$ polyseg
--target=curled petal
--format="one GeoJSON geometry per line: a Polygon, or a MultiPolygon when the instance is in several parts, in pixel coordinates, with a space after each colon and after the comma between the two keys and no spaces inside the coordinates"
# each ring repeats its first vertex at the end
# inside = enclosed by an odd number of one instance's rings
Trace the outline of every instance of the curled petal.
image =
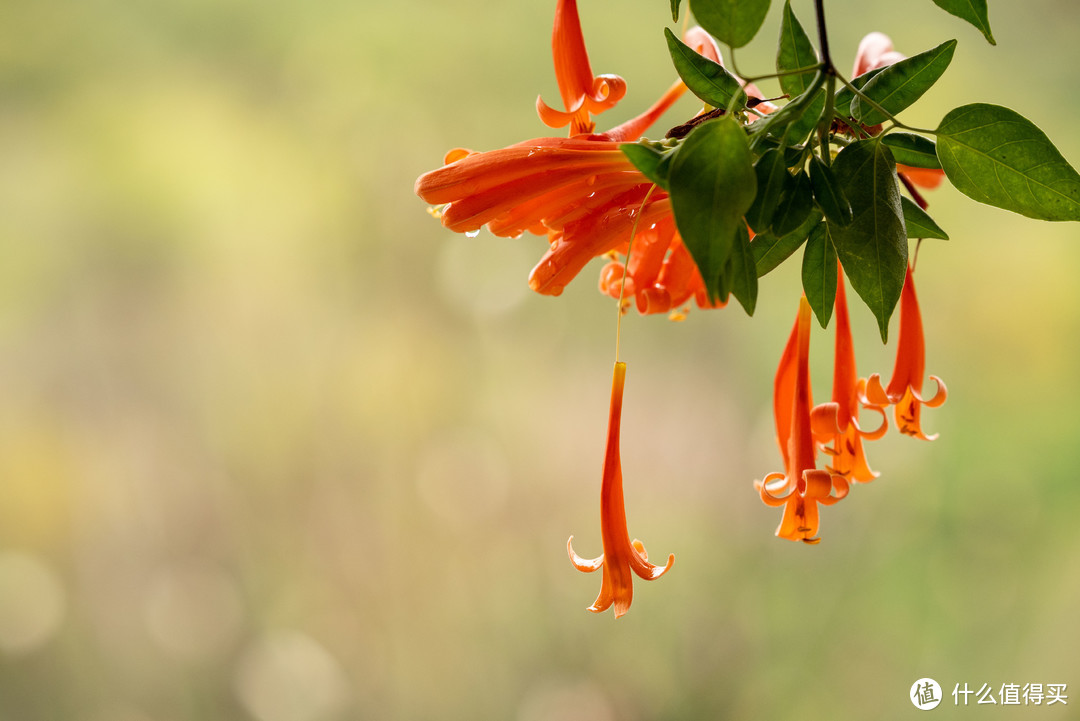
{"type": "Polygon", "coordinates": [[[891,405],[900,398],[893,399],[885,390],[881,382],[880,374],[874,373],[866,380],[865,389],[865,397],[870,407],[878,406],[882,407],[891,405]]]}
{"type": "Polygon", "coordinates": [[[832,491],[832,474],[824,470],[809,469],[804,471],[796,490],[805,498],[820,501],[828,497],[832,491]]]}
{"type": "Polygon", "coordinates": [[[644,580],[654,580],[661,577],[673,566],[674,560],[674,554],[669,554],[666,564],[663,566],[652,564],[647,561],[648,555],[642,542],[635,538],[632,542],[632,546],[635,552],[630,557],[630,565],[632,569],[638,576],[644,580]]]}
{"type": "Polygon", "coordinates": [[[818,442],[827,442],[833,436],[842,432],[839,416],[839,404],[835,402],[827,402],[816,405],[811,411],[810,423],[812,432],[818,442]]]}
{"type": "Polygon", "coordinates": [[[593,79],[591,91],[586,97],[586,106],[591,113],[598,114],[614,106],[626,95],[626,82],[622,77],[612,74],[602,74],[593,79]]]}
{"type": "Polygon", "coordinates": [[[838,474],[831,474],[831,488],[830,492],[826,497],[815,499],[820,503],[824,505],[832,505],[846,497],[849,493],[850,487],[849,483],[846,478],[838,474]]]}
{"type": "Polygon", "coordinates": [[[585,96],[580,97],[573,106],[573,107],[566,111],[561,111],[551,107],[544,102],[541,96],[538,96],[536,102],[536,111],[541,121],[547,126],[553,128],[557,128],[564,127],[571,124],[580,113],[581,108],[585,105],[585,96]]]}
{"type": "Polygon", "coordinates": [[[930,379],[936,382],[937,389],[933,397],[928,400],[924,400],[921,395],[912,391],[915,399],[924,405],[931,408],[936,408],[944,404],[947,398],[947,389],[944,383],[939,377],[931,375],[930,379]]]}
{"type": "Polygon", "coordinates": [[[754,488],[758,491],[762,501],[767,505],[773,507],[777,507],[785,504],[792,495],[796,492],[794,488],[789,488],[789,482],[786,474],[778,472],[769,473],[764,479],[754,481],[754,488]],[[782,493],[788,491],[783,495],[773,495],[772,488],[782,493]]]}
{"type": "Polygon", "coordinates": [[[598,557],[593,559],[585,559],[577,555],[573,549],[572,544],[573,536],[570,536],[567,543],[567,549],[570,560],[577,570],[584,572],[594,572],[602,567],[604,559],[604,553],[598,557]]]}
{"type": "Polygon", "coordinates": [[[875,411],[881,414],[882,420],[878,428],[873,431],[864,431],[860,426],[856,419],[851,420],[859,436],[865,440],[877,440],[883,437],[886,433],[888,429],[888,424],[887,415],[882,407],[875,405],[864,406],[869,410],[875,411]]]}

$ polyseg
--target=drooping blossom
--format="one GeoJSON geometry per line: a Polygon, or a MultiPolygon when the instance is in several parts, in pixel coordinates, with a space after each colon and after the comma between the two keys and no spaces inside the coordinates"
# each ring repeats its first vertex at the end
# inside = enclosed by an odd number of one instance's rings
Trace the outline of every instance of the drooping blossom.
{"type": "MultiPolygon", "coordinates": [[[[575,0],[558,0],[552,42],[557,82],[565,110],[555,110],[538,98],[537,107],[541,120],[551,127],[569,126],[570,138],[534,138],[503,149],[479,153],[459,148],[447,153],[444,166],[421,176],[416,183],[416,194],[437,207],[435,213],[448,229],[472,234],[485,226],[496,236],[517,237],[526,232],[548,236],[549,248],[529,276],[529,287],[542,294],[559,295],[593,257],[631,253],[625,293],[643,313],[667,312],[694,297],[702,307],[715,307],[707,298],[703,280],[675,228],[669,197],[638,171],[618,149],[619,143],[636,141],[687,89],[681,80],[674,83],[656,103],[640,115],[604,133],[594,133],[593,116],[611,107],[625,95],[626,83],[616,75],[593,76],[580,27],[575,0]]],[[[685,42],[704,56],[721,61],[715,41],[697,26],[684,33],[685,42]]],[[[622,272],[609,265],[601,272],[601,291],[618,298],[622,291],[622,272]]],[[[760,98],[758,90],[747,85],[748,94],[760,98]]],[[[769,103],[758,104],[758,111],[771,110],[769,103]]]]}
{"type": "Polygon", "coordinates": [[[848,313],[842,267],[838,268],[837,291],[834,305],[836,318],[835,354],[832,401],[812,408],[812,419],[814,435],[824,451],[832,457],[831,463],[826,469],[851,481],[868,483],[880,475],[869,467],[863,447],[863,440],[876,440],[884,436],[888,428],[887,417],[880,407],[870,405],[865,395],[865,380],[857,377],[852,335],[848,313]],[[874,431],[863,431],[858,422],[860,403],[882,414],[882,422],[874,431]]]}
{"type": "Polygon", "coordinates": [[[599,557],[590,560],[579,557],[572,547],[573,535],[568,539],[567,549],[571,562],[579,571],[592,572],[602,568],[602,585],[598,596],[588,610],[599,614],[613,605],[616,619],[626,613],[631,606],[633,595],[633,573],[645,580],[655,580],[671,568],[674,562],[674,555],[669,555],[665,566],[660,566],[650,563],[644,545],[637,539],[631,541],[628,533],[624,505],[620,447],[620,425],[626,368],[625,363],[615,362],[606,446],[602,475],[601,496],[601,529],[603,552],[599,557]]]}
{"type": "Polygon", "coordinates": [[[809,370],[809,342],[811,323],[811,309],[804,295],[801,299],[796,322],[782,356],[775,380],[774,395],[774,414],[777,430],[777,437],[784,463],[784,472],[770,473],[753,484],[763,502],[770,506],[784,506],[782,520],[776,531],[778,537],[810,544],[818,543],[819,505],[831,505],[848,495],[849,483],[843,475],[816,467],[816,449],[811,426],[812,397],[809,370]]]}
{"type": "Polygon", "coordinates": [[[938,386],[933,398],[923,399],[922,394],[925,369],[925,346],[921,316],[915,289],[912,269],[909,265],[901,295],[898,348],[893,374],[888,387],[883,389],[879,374],[873,374],[867,379],[866,396],[870,403],[881,406],[894,405],[895,419],[900,432],[924,440],[934,440],[938,435],[926,436],[921,427],[921,409],[923,405],[932,408],[940,407],[947,399],[947,388],[939,377],[929,376],[938,386]]]}

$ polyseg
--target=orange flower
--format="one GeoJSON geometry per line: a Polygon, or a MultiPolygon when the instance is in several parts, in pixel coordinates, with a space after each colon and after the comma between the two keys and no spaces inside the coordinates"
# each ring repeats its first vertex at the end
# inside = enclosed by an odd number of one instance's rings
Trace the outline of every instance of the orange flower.
{"type": "Polygon", "coordinates": [[[866,384],[866,395],[870,402],[876,405],[894,405],[897,424],[901,433],[925,440],[934,440],[938,435],[926,436],[921,429],[920,413],[922,404],[935,409],[943,404],[947,396],[946,386],[937,376],[929,376],[938,385],[935,394],[930,400],[924,400],[921,395],[925,368],[925,345],[920,311],[914,285],[912,269],[909,265],[901,297],[898,349],[893,374],[887,389],[883,388],[878,374],[871,375],[866,384]]]}
{"type": "MultiPolygon", "coordinates": [[[[609,108],[625,95],[625,82],[616,75],[593,75],[583,40],[575,0],[558,0],[552,42],[556,73],[565,111],[554,110],[538,98],[537,107],[541,120],[551,127],[569,126],[570,138],[535,138],[500,150],[478,153],[458,148],[447,153],[444,166],[418,178],[415,193],[438,208],[434,211],[446,227],[457,232],[473,233],[485,226],[496,236],[517,237],[524,233],[547,234],[550,248],[530,274],[529,287],[542,294],[558,295],[592,258],[607,254],[645,251],[642,261],[632,258],[625,297],[635,298],[642,313],[665,312],[695,296],[702,307],[709,306],[702,279],[675,229],[668,195],[656,187],[618,150],[619,143],[637,140],[687,89],[679,80],[654,105],[640,115],[604,133],[594,134],[592,116],[609,108]],[[630,249],[630,238],[636,226],[637,238],[630,249]]],[[[692,28],[683,36],[688,45],[715,61],[721,60],[714,40],[699,28],[692,28]]],[[[622,271],[608,267],[601,272],[601,290],[619,298],[622,271]]]]}
{"type": "Polygon", "coordinates": [[[617,75],[593,76],[586,50],[577,11],[576,0],[558,0],[552,37],[552,44],[557,80],[560,92],[566,111],[562,112],[549,107],[541,98],[537,97],[537,110],[544,124],[554,128],[570,125],[570,136],[585,133],[591,133],[595,126],[589,114],[598,114],[612,107],[626,94],[626,82],[617,75]]]}
{"type": "Polygon", "coordinates": [[[837,291],[835,300],[836,320],[835,357],[832,402],[820,404],[811,411],[815,439],[822,445],[822,450],[833,457],[832,464],[827,469],[848,479],[859,482],[869,482],[880,475],[869,467],[863,448],[863,440],[875,440],[883,437],[889,427],[882,407],[868,406],[882,414],[882,424],[874,431],[863,431],[858,424],[859,404],[869,405],[865,395],[865,380],[857,377],[852,337],[847,307],[843,272],[841,267],[838,272],[837,291]]]}
{"type": "Polygon", "coordinates": [[[635,233],[632,249],[627,245],[618,249],[616,253],[630,254],[627,262],[616,259],[609,262],[601,271],[599,286],[601,291],[613,298],[635,298],[638,311],[643,314],[665,313],[675,309],[693,297],[700,308],[719,308],[726,305],[726,301],[711,302],[708,298],[703,280],[689,252],[676,229],[673,215],[659,219],[654,225],[635,233]]]}
{"type": "Polygon", "coordinates": [[[573,551],[572,536],[568,539],[567,549],[571,562],[579,571],[592,572],[603,568],[601,591],[589,610],[597,614],[614,605],[616,619],[626,613],[632,603],[633,591],[631,571],[647,581],[657,579],[673,566],[675,556],[670,554],[664,567],[649,563],[644,545],[637,538],[631,542],[628,534],[624,506],[620,452],[620,423],[626,368],[625,363],[615,362],[608,428],[608,435],[602,474],[601,501],[601,526],[603,554],[595,559],[587,560],[580,557],[573,551]]]}
{"type": "Polygon", "coordinates": [[[770,506],[785,506],[784,513],[775,535],[790,540],[800,540],[809,544],[818,543],[819,505],[831,505],[845,497],[849,489],[848,481],[841,475],[816,468],[816,451],[811,428],[811,412],[812,402],[809,371],[809,341],[812,311],[804,295],[801,299],[797,320],[781,359],[775,381],[774,410],[778,439],[786,470],[782,473],[772,473],[753,483],[763,502],[770,506]]]}

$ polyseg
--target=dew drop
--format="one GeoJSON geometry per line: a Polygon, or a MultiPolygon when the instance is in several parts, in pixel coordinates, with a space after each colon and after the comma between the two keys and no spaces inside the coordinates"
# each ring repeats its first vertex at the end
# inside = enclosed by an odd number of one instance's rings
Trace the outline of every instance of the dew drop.
{"type": "Polygon", "coordinates": [[[479,234],[479,229],[474,229],[476,230],[471,230],[464,233],[466,237],[473,238],[477,237],[479,234]]]}

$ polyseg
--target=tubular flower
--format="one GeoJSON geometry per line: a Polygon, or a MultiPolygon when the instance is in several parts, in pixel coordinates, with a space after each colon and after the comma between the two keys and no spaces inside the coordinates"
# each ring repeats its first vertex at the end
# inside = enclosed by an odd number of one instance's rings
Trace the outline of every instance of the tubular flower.
{"type": "Polygon", "coordinates": [[[785,472],[768,474],[763,480],[755,481],[754,485],[764,503],[770,506],[784,506],[784,514],[775,535],[790,540],[800,540],[809,544],[818,543],[819,504],[831,505],[845,497],[849,489],[848,481],[841,474],[816,469],[816,452],[811,425],[812,402],[809,371],[809,341],[811,321],[811,308],[803,295],[796,323],[783,354],[775,380],[774,409],[778,440],[784,462],[785,472]]]}
{"type": "Polygon", "coordinates": [[[541,120],[550,127],[557,128],[570,125],[570,136],[592,132],[595,126],[590,114],[598,114],[614,106],[626,93],[626,83],[620,76],[614,75],[593,76],[584,42],[575,0],[558,0],[552,36],[552,45],[557,81],[566,112],[552,109],[538,96],[536,106],[541,120]]]}
{"type": "Polygon", "coordinates": [[[638,539],[630,540],[627,529],[623,493],[620,451],[620,423],[626,368],[625,363],[615,362],[608,428],[608,435],[602,474],[601,501],[601,526],[603,555],[591,560],[581,558],[573,551],[572,536],[568,539],[567,550],[571,561],[578,570],[589,573],[603,568],[601,591],[588,611],[599,613],[614,605],[616,619],[626,613],[631,605],[633,596],[632,572],[645,580],[657,579],[670,569],[674,562],[674,555],[669,555],[665,566],[650,564],[644,545],[638,539]]]}
{"type": "Polygon", "coordinates": [[[866,384],[866,396],[872,404],[884,406],[891,404],[895,406],[895,416],[898,427],[902,433],[924,440],[934,440],[938,435],[926,436],[921,429],[920,413],[922,404],[932,408],[940,407],[947,399],[947,387],[937,376],[929,376],[938,385],[935,395],[927,401],[922,398],[922,392],[925,364],[925,347],[921,316],[914,285],[912,269],[909,265],[901,297],[899,334],[897,355],[892,378],[887,388],[883,388],[878,374],[871,375],[866,384]]]}
{"type": "Polygon", "coordinates": [[[851,481],[868,482],[878,477],[878,473],[869,468],[863,448],[863,440],[876,440],[884,436],[888,428],[887,418],[882,407],[870,405],[865,395],[865,380],[857,377],[852,336],[847,307],[843,273],[841,268],[838,276],[835,302],[836,320],[835,355],[832,401],[815,406],[811,412],[814,435],[824,452],[832,456],[832,463],[826,469],[851,481]],[[882,414],[882,423],[875,431],[863,431],[859,425],[858,416],[860,403],[882,414]]]}

